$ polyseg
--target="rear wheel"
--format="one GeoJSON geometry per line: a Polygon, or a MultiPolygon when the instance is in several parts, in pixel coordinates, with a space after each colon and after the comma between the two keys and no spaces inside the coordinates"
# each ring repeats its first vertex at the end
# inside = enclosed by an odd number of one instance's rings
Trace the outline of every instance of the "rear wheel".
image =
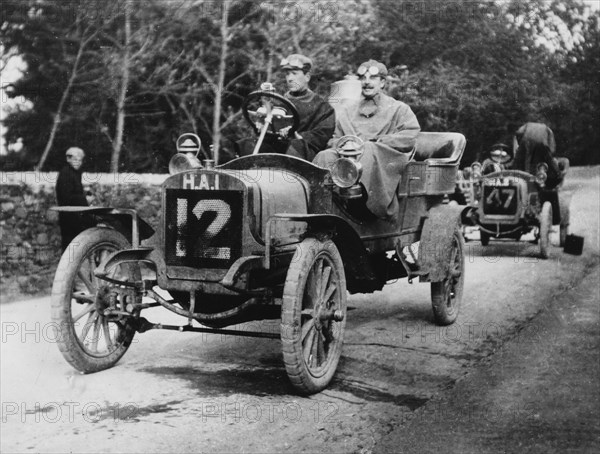
{"type": "Polygon", "coordinates": [[[462,236],[458,227],[454,231],[451,245],[450,260],[447,276],[442,282],[431,282],[431,294],[434,317],[436,324],[441,325],[449,325],[455,322],[458,315],[462,299],[464,283],[464,242],[462,236]]]}
{"type": "Polygon", "coordinates": [[[346,315],[346,282],[342,260],[337,248],[331,240],[321,241],[314,238],[307,238],[298,247],[287,274],[283,295],[281,325],[281,333],[284,361],[287,373],[294,387],[303,394],[312,394],[323,390],[330,382],[335,372],[341,355],[346,315]]]}
{"type": "Polygon", "coordinates": [[[561,212],[560,228],[559,235],[559,243],[560,247],[564,247],[567,235],[569,234],[570,216],[570,210],[568,206],[561,206],[560,210],[561,212]]]}
{"type": "MultiPolygon", "coordinates": [[[[64,358],[76,369],[85,373],[95,372],[112,367],[124,354],[130,346],[135,333],[133,316],[128,311],[133,303],[142,298],[136,296],[133,289],[120,289],[94,276],[94,271],[109,254],[130,246],[126,238],[115,230],[104,228],[92,228],[84,231],[73,240],[62,256],[57,269],[52,290],[52,319],[59,329],[57,344],[64,358]]],[[[137,264],[119,265],[109,276],[114,279],[131,281],[140,280],[140,270],[137,264]]]]}
{"type": "Polygon", "coordinates": [[[547,259],[549,255],[550,243],[550,229],[551,231],[553,217],[552,206],[550,202],[544,202],[539,219],[539,239],[540,255],[542,259],[547,259]]]}

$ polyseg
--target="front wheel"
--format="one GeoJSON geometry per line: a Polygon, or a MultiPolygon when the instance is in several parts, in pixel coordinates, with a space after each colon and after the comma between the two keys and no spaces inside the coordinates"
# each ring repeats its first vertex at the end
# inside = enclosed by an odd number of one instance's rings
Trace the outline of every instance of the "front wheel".
{"type": "MultiPolygon", "coordinates": [[[[134,290],[118,289],[94,275],[94,271],[109,254],[130,247],[126,238],[117,231],[106,228],[93,228],[84,231],[72,241],[61,257],[56,273],[52,289],[52,319],[59,329],[57,341],[60,350],[65,359],[76,369],[85,373],[95,372],[112,367],[124,354],[129,347],[135,334],[134,321],[128,310],[141,300],[140,296],[135,295],[134,290]]],[[[121,280],[134,281],[141,279],[139,266],[135,264],[119,265],[109,277],[121,280]]]]}
{"type": "Polygon", "coordinates": [[[550,202],[544,202],[539,219],[539,236],[540,258],[547,259],[549,255],[550,243],[550,231],[552,226],[553,216],[552,206],[550,202]]]}
{"type": "Polygon", "coordinates": [[[432,305],[435,323],[443,326],[452,324],[457,318],[462,300],[465,274],[464,259],[464,241],[458,227],[454,231],[451,245],[450,256],[450,262],[447,275],[443,282],[431,282],[431,291],[432,305]]]}
{"type": "Polygon", "coordinates": [[[323,390],[330,382],[336,370],[341,354],[346,318],[346,282],[342,259],[336,246],[331,240],[321,241],[314,238],[307,238],[298,247],[287,274],[282,303],[281,332],[284,364],[291,382],[298,391],[304,394],[312,394],[323,390]]]}

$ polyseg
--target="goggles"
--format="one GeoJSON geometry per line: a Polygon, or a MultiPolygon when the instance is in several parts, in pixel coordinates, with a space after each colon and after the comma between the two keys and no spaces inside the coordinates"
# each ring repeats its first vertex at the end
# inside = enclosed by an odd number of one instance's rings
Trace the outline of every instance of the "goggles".
{"type": "Polygon", "coordinates": [[[364,75],[368,72],[371,76],[376,76],[380,74],[380,69],[376,66],[368,66],[370,67],[364,66],[360,66],[357,71],[358,76],[362,76],[364,75]]]}
{"type": "Polygon", "coordinates": [[[287,58],[283,58],[280,63],[280,67],[289,67],[287,68],[282,68],[285,69],[298,69],[303,70],[305,66],[303,63],[301,63],[298,59],[294,59],[288,60],[287,58]]]}

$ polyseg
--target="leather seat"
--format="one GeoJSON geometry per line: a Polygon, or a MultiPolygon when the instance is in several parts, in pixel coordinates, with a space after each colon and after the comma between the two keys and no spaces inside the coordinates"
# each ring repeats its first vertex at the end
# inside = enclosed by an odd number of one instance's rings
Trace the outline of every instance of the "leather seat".
{"type": "Polygon", "coordinates": [[[449,132],[420,132],[417,137],[415,151],[413,157],[414,161],[424,161],[428,159],[442,160],[448,163],[458,162],[466,144],[466,139],[462,134],[449,132]]]}

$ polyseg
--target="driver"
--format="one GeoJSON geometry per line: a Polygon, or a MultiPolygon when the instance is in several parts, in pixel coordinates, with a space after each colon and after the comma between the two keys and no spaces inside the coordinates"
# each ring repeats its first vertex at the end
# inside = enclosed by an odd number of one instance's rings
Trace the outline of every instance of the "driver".
{"type": "MultiPolygon", "coordinates": [[[[292,137],[288,137],[289,127],[279,130],[279,137],[266,136],[261,148],[261,152],[268,152],[283,153],[311,161],[319,151],[325,149],[328,141],[332,136],[335,125],[335,116],[333,108],[322,98],[311,90],[308,85],[311,78],[311,72],[313,64],[311,59],[301,54],[293,54],[281,60],[280,69],[284,73],[288,91],[284,95],[297,109],[299,116],[299,127],[292,137]]],[[[244,139],[238,142],[238,154],[242,156],[252,154],[257,139],[244,139]]]]}
{"type": "MultiPolygon", "coordinates": [[[[336,126],[333,138],[328,144],[333,147],[337,139],[345,135],[356,135],[365,141],[363,154],[360,159],[363,170],[361,181],[363,187],[363,199],[366,199],[366,207],[376,216],[383,219],[392,219],[397,216],[399,207],[396,191],[400,182],[401,174],[413,151],[420,128],[417,118],[408,105],[382,93],[388,74],[386,65],[374,60],[369,60],[359,66],[357,72],[362,88],[360,99],[341,105],[337,113],[336,126]]],[[[322,167],[329,168],[338,157],[335,150],[329,149],[319,153],[313,163],[322,167]]]]}
{"type": "Polygon", "coordinates": [[[509,166],[513,157],[511,151],[507,145],[503,143],[495,143],[492,147],[482,165],[482,174],[486,175],[491,173],[500,171],[509,166]]]}

